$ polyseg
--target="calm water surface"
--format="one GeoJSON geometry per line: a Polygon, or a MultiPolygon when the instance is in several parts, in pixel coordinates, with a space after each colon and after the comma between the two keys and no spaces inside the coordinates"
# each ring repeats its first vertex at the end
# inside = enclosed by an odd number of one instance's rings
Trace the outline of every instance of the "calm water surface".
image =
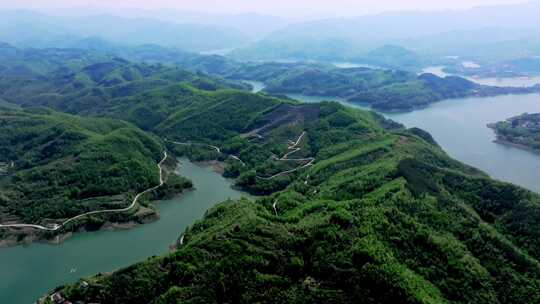
{"type": "Polygon", "coordinates": [[[467,77],[467,79],[480,84],[492,86],[507,87],[528,87],[533,86],[540,83],[540,76],[529,77],[515,77],[493,78],[487,78],[467,77]]]}
{"type": "MultiPolygon", "coordinates": [[[[118,231],[105,231],[78,234],[59,246],[39,244],[0,249],[0,303],[31,303],[38,297],[56,286],[75,281],[81,277],[114,270],[162,253],[167,252],[169,245],[175,242],[184,229],[202,216],[206,210],[217,203],[230,198],[240,198],[243,194],[230,188],[232,183],[207,168],[203,168],[182,160],[181,174],[193,180],[197,189],[178,198],[157,204],[162,217],[159,221],[130,230],[118,231]]],[[[430,132],[438,142],[452,157],[483,170],[495,178],[515,183],[540,193],[540,154],[492,143],[496,135],[485,125],[527,112],[540,112],[540,94],[525,95],[484,98],[473,98],[443,101],[423,110],[402,114],[389,114],[385,116],[404,124],[408,127],[419,127],[430,132]]],[[[294,98],[306,102],[318,102],[324,100],[335,100],[350,105],[342,99],[329,97],[313,97],[298,95],[290,95],[294,98]]]]}
{"type": "Polygon", "coordinates": [[[244,83],[249,84],[253,87],[252,89],[252,93],[257,93],[261,91],[266,87],[264,83],[257,81],[253,81],[245,80],[244,83]]]}
{"type": "Polygon", "coordinates": [[[358,63],[348,62],[333,62],[332,64],[336,67],[341,69],[358,68],[363,68],[378,69],[382,69],[379,67],[374,65],[358,63]]]}
{"type": "Polygon", "coordinates": [[[187,226],[203,216],[204,212],[215,204],[231,198],[240,198],[243,194],[232,189],[230,181],[213,172],[208,168],[203,168],[182,159],[180,173],[194,182],[196,190],[188,192],[177,198],[157,204],[161,217],[159,221],[128,230],[114,231],[103,231],[77,234],[61,245],[35,244],[10,248],[0,248],[0,304],[29,304],[56,286],[75,281],[82,277],[104,272],[108,272],[144,260],[150,256],[163,254],[169,250],[169,246],[175,242],[187,226]]]}
{"type": "MultiPolygon", "coordinates": [[[[460,76],[472,81],[484,85],[504,87],[528,87],[533,86],[540,83],[540,76],[520,77],[496,77],[490,78],[472,77],[468,77],[460,76]]],[[[433,66],[422,69],[422,73],[430,73],[442,77],[450,76],[451,74],[446,73],[443,66],[433,66]]]]}
{"type": "MultiPolygon", "coordinates": [[[[398,114],[384,114],[389,118],[404,124],[408,127],[419,127],[429,132],[450,156],[465,163],[481,169],[497,179],[514,183],[540,193],[540,154],[494,143],[495,135],[493,131],[485,126],[489,123],[497,122],[522,113],[540,113],[540,94],[531,94],[529,95],[513,95],[485,98],[472,98],[443,101],[435,104],[428,108],[408,113],[398,114]]],[[[295,99],[307,102],[317,102],[323,100],[336,100],[351,106],[342,99],[328,97],[324,98],[299,95],[290,95],[295,99]]]]}
{"type": "Polygon", "coordinates": [[[419,127],[430,132],[437,141],[452,157],[483,170],[495,178],[520,185],[540,193],[540,154],[494,143],[495,136],[494,131],[486,127],[486,124],[504,120],[510,117],[527,112],[532,113],[540,113],[540,95],[536,94],[528,95],[513,95],[485,98],[471,98],[455,100],[449,100],[437,103],[426,109],[410,113],[386,115],[390,118],[404,124],[409,127],[419,127]]]}

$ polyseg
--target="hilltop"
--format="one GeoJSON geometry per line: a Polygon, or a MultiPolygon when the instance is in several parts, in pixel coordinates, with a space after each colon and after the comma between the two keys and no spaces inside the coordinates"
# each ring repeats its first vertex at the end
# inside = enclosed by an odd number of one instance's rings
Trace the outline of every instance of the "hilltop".
{"type": "MultiPolygon", "coordinates": [[[[331,303],[367,302],[379,303],[510,303],[537,302],[540,298],[537,287],[540,280],[538,231],[540,200],[538,195],[513,185],[492,180],[486,174],[449,158],[426,132],[416,129],[408,130],[373,113],[351,109],[335,103],[301,105],[284,101],[276,102],[275,106],[251,114],[250,123],[227,125],[227,121],[245,121],[244,112],[233,106],[226,121],[213,121],[216,113],[225,113],[226,108],[198,109],[178,119],[178,126],[215,126],[229,131],[210,141],[226,154],[239,156],[245,166],[228,159],[228,170],[241,188],[268,195],[254,201],[244,200],[224,202],[215,207],[180,237],[175,251],[111,273],[83,279],[87,282],[60,287],[55,291],[70,301],[109,303],[245,303],[282,301],[288,303],[320,302],[331,303]],[[297,162],[300,169],[284,175],[275,175],[287,159],[314,159],[310,166],[297,162]]],[[[196,157],[198,148],[185,149],[181,147],[176,153],[187,152],[196,157]]],[[[206,154],[208,158],[224,156],[206,154]]],[[[263,103],[260,109],[269,107],[263,103]]]]}
{"type": "MultiPolygon", "coordinates": [[[[246,303],[282,301],[288,303],[507,303],[540,302],[540,234],[540,196],[525,189],[489,178],[485,173],[450,158],[427,132],[419,129],[408,129],[373,112],[361,111],[330,102],[303,104],[288,98],[267,95],[297,91],[323,95],[337,83],[346,83],[335,92],[355,101],[369,101],[374,108],[407,110],[446,98],[509,93],[506,88],[482,87],[458,77],[439,78],[429,74],[418,76],[409,72],[358,68],[341,70],[328,65],[263,63],[214,67],[222,72],[212,75],[163,64],[133,62],[113,56],[74,66],[50,65],[51,73],[40,73],[34,62],[55,62],[44,57],[28,62],[29,74],[0,74],[1,103],[10,106],[1,112],[6,122],[0,125],[1,131],[0,186],[2,212],[28,220],[65,217],[96,207],[123,206],[132,195],[159,183],[156,164],[161,158],[164,145],[171,154],[197,160],[214,160],[223,163],[225,176],[233,179],[236,187],[260,196],[254,200],[227,201],[216,206],[181,235],[174,251],[108,274],[98,275],[54,290],[73,303],[246,303]],[[235,80],[246,75],[254,75],[269,84],[267,93],[253,94],[235,80]],[[46,106],[67,114],[36,107],[46,106]],[[19,106],[26,110],[10,109],[19,106]]],[[[192,185],[181,178],[154,194],[150,198],[181,190],[192,185]]],[[[137,214],[130,213],[113,218],[119,221],[133,220],[137,214]]],[[[198,66],[212,67],[205,59],[221,60],[212,56],[196,62],[198,66]]],[[[106,218],[91,219],[88,226],[101,225],[106,218]]],[[[151,209],[145,197],[140,206],[151,209]]]]}
{"type": "MultiPolygon", "coordinates": [[[[129,205],[134,195],[159,183],[159,174],[155,166],[163,157],[163,147],[157,139],[126,122],[108,119],[83,118],[60,113],[45,109],[31,109],[23,111],[0,108],[0,193],[0,218],[3,225],[24,223],[39,225],[52,225],[86,212],[108,209],[120,209],[129,205]]],[[[129,212],[110,216],[93,216],[79,222],[71,223],[63,232],[77,229],[81,226],[91,229],[97,229],[107,221],[120,222],[143,222],[156,217],[156,211],[145,201],[129,212]]],[[[8,243],[17,242],[25,239],[46,238],[55,234],[42,232],[32,229],[14,229],[10,231],[4,229],[0,230],[0,239],[7,239],[8,243]]],[[[169,191],[180,192],[190,184],[182,179],[171,177],[169,191]]]]}

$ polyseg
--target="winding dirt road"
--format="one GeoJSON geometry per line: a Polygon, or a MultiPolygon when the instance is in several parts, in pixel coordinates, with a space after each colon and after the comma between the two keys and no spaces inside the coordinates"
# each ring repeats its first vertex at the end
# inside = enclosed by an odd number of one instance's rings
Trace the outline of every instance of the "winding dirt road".
{"type": "MultiPolygon", "coordinates": [[[[6,225],[0,224],[0,228],[31,228],[49,231],[58,231],[66,225],[77,220],[91,215],[111,213],[121,213],[126,212],[134,208],[140,197],[163,186],[164,182],[162,165],[168,156],[166,151],[164,151],[164,158],[157,164],[158,170],[159,168],[160,181],[159,185],[148,189],[136,195],[129,206],[125,208],[94,211],[89,212],[70,218],[59,224],[53,224],[52,227],[48,227],[40,225],[30,224],[10,224],[6,225]]],[[[257,178],[265,180],[270,180],[280,176],[292,173],[299,170],[313,165],[315,158],[304,158],[292,159],[288,157],[302,149],[297,147],[306,134],[305,130],[294,143],[290,140],[291,144],[288,148],[290,151],[280,158],[274,158],[278,161],[308,161],[308,163],[293,169],[281,172],[269,177],[263,177],[257,176],[257,178]]],[[[174,144],[181,145],[192,145],[209,147],[219,153],[223,153],[219,147],[213,145],[200,143],[186,143],[173,141],[169,141],[174,144]]],[[[244,166],[246,165],[238,156],[232,155],[228,155],[232,158],[240,162],[244,166]]]]}
{"type": "Polygon", "coordinates": [[[300,166],[296,168],[278,173],[271,176],[267,177],[256,176],[256,178],[264,180],[270,180],[280,176],[286,175],[297,171],[307,167],[312,166],[316,159],[311,157],[309,158],[302,158],[292,159],[288,157],[302,149],[297,147],[306,134],[305,130],[295,142],[289,141],[292,144],[288,148],[288,150],[291,150],[280,158],[274,157],[275,161],[292,161],[296,162],[303,161],[308,161],[308,163],[300,166]]]}
{"type": "Polygon", "coordinates": [[[39,225],[29,224],[14,224],[4,225],[0,224],[0,228],[32,228],[49,231],[56,231],[62,228],[69,223],[79,219],[85,217],[92,215],[110,213],[121,213],[126,212],[132,209],[136,204],[140,198],[142,196],[161,187],[164,183],[163,170],[162,166],[164,162],[168,156],[166,151],[164,151],[164,156],[162,160],[157,164],[159,171],[160,181],[159,185],[148,189],[136,195],[129,206],[125,208],[119,209],[112,209],[95,211],[84,213],[80,215],[68,219],[60,224],[55,224],[51,227],[47,227],[39,225]]]}

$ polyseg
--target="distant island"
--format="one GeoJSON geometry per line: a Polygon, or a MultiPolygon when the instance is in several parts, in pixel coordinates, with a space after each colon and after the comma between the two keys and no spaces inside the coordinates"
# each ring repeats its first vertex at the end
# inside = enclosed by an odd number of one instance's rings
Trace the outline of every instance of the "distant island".
{"type": "Polygon", "coordinates": [[[536,151],[540,151],[540,113],[531,114],[525,113],[524,114],[510,118],[505,121],[490,124],[487,126],[496,131],[497,137],[496,143],[509,144],[518,147],[536,151]]]}

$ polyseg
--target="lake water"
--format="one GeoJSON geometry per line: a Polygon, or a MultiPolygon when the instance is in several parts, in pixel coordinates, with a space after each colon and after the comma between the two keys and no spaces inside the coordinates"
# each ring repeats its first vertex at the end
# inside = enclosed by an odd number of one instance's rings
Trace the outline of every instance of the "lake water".
{"type": "MultiPolygon", "coordinates": [[[[492,86],[507,87],[528,87],[533,86],[540,83],[540,76],[514,77],[496,77],[490,78],[472,77],[468,77],[460,76],[479,84],[492,86]]],[[[433,66],[422,69],[422,73],[430,73],[442,77],[451,76],[451,74],[445,72],[443,66],[433,66]]]]}
{"type": "Polygon", "coordinates": [[[529,151],[494,143],[495,135],[492,129],[486,128],[486,124],[504,120],[510,117],[526,113],[540,113],[540,94],[531,94],[529,95],[512,95],[484,98],[471,98],[455,100],[448,100],[435,104],[428,108],[410,113],[386,115],[388,117],[404,124],[408,127],[419,127],[429,132],[450,156],[463,162],[483,170],[495,178],[519,185],[540,193],[540,154],[529,151]]]}
{"type": "Polygon", "coordinates": [[[288,94],[287,96],[296,100],[308,103],[316,103],[326,101],[336,101],[349,106],[355,107],[359,107],[358,105],[350,103],[343,98],[338,97],[334,97],[328,96],[329,97],[315,96],[310,96],[299,94],[288,94]]]}
{"type": "Polygon", "coordinates": [[[348,62],[333,62],[332,64],[336,67],[341,69],[360,68],[379,69],[381,69],[382,68],[374,65],[358,63],[348,62]]]}
{"type": "MultiPolygon", "coordinates": [[[[540,193],[540,154],[529,151],[494,143],[495,135],[492,129],[487,128],[486,124],[504,120],[526,112],[531,113],[540,113],[540,94],[531,94],[529,95],[512,95],[484,98],[473,98],[449,100],[436,103],[427,108],[408,113],[394,114],[382,114],[409,127],[418,127],[428,131],[450,156],[465,163],[480,169],[497,179],[510,182],[540,193]]],[[[307,102],[317,102],[323,100],[332,100],[339,101],[348,105],[343,99],[327,97],[323,98],[298,95],[290,95],[295,99],[307,102]]],[[[359,108],[366,108],[352,105],[359,108]]]]}
{"type": "Polygon", "coordinates": [[[462,66],[468,69],[476,69],[481,67],[482,66],[477,63],[472,61],[464,61],[460,64],[462,64],[462,66]]]}
{"type": "MultiPolygon", "coordinates": [[[[161,217],[159,221],[128,230],[118,231],[105,231],[77,234],[59,246],[43,244],[37,244],[0,249],[0,303],[30,303],[54,287],[100,272],[108,272],[144,260],[153,255],[159,255],[168,251],[169,245],[173,244],[188,225],[201,218],[206,210],[216,204],[229,198],[240,198],[243,194],[230,188],[232,183],[207,168],[202,168],[187,161],[182,160],[181,173],[192,180],[197,190],[185,194],[178,198],[157,204],[161,217]],[[73,274],[69,271],[73,269],[77,269],[73,274]]],[[[408,127],[419,127],[430,132],[437,141],[452,157],[483,170],[495,178],[515,183],[540,193],[540,155],[528,151],[493,143],[495,136],[492,130],[485,126],[490,123],[527,112],[540,112],[540,94],[525,95],[449,100],[437,103],[425,109],[403,114],[389,114],[385,116],[404,124],[408,127]]],[[[351,106],[343,99],[328,97],[312,97],[292,94],[293,98],[307,102],[318,102],[324,100],[336,100],[351,106]]]]}
{"type": "Polygon", "coordinates": [[[235,50],[235,48],[227,48],[225,49],[220,49],[204,51],[199,52],[200,55],[214,55],[225,56],[235,50]]]}
{"type": "Polygon", "coordinates": [[[507,87],[528,87],[533,86],[540,83],[540,76],[532,76],[530,77],[515,77],[493,78],[487,78],[467,77],[467,79],[480,84],[492,86],[507,87]]]}
{"type": "Polygon", "coordinates": [[[439,77],[443,77],[450,76],[450,74],[446,73],[444,70],[445,67],[443,66],[432,66],[424,68],[420,74],[426,73],[430,73],[435,75],[439,77]]]}
{"type": "Polygon", "coordinates": [[[261,91],[266,87],[264,83],[262,82],[256,81],[252,81],[244,80],[246,81],[241,81],[252,86],[252,93],[257,93],[261,91]]]}
{"type": "Polygon", "coordinates": [[[231,181],[224,178],[207,168],[200,167],[182,159],[180,170],[182,175],[192,180],[197,190],[188,192],[177,198],[157,204],[161,217],[158,221],[127,230],[91,232],[76,234],[61,245],[34,244],[9,248],[0,248],[0,303],[11,304],[30,304],[44,294],[57,286],[75,281],[82,277],[115,270],[145,259],[154,255],[160,255],[168,251],[170,245],[174,243],[186,228],[204,215],[205,211],[214,205],[230,198],[235,199],[246,195],[231,188],[231,181]]]}

